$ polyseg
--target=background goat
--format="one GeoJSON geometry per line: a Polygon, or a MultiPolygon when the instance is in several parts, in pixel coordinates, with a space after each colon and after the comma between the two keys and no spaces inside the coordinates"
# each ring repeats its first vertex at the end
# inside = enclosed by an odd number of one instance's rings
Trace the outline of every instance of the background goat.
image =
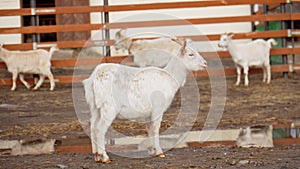
{"type": "Polygon", "coordinates": [[[58,50],[58,48],[56,47],[51,47],[50,51],[44,50],[43,49],[23,51],[11,51],[4,48],[3,49],[3,44],[1,44],[0,49],[0,57],[5,63],[8,69],[8,71],[12,73],[12,78],[13,82],[11,90],[14,91],[16,88],[16,80],[19,74],[20,81],[29,89],[31,87],[28,82],[26,82],[24,78],[24,74],[39,74],[39,79],[33,90],[37,90],[42,84],[46,76],[49,78],[50,82],[50,90],[54,90],[55,84],[53,75],[51,72],[51,58],[54,52],[58,50]]]}
{"type": "MultiPolygon", "coordinates": [[[[180,45],[170,38],[165,37],[154,39],[138,40],[134,41],[129,37],[126,36],[126,29],[122,29],[116,33],[115,36],[115,44],[114,46],[116,50],[127,50],[129,54],[133,55],[133,59],[134,63],[140,67],[152,66],[159,67],[161,68],[166,66],[169,61],[170,61],[171,57],[177,55],[178,50],[182,47],[180,45]],[[155,48],[156,52],[154,54],[153,51],[155,48]]],[[[187,42],[191,43],[191,40],[187,40],[187,42]]]]}
{"type": "Polygon", "coordinates": [[[263,68],[263,82],[270,83],[271,79],[270,53],[271,44],[275,45],[277,44],[275,40],[274,39],[270,39],[266,41],[261,39],[258,39],[253,41],[246,44],[235,44],[231,38],[235,35],[232,33],[228,34],[225,34],[221,35],[220,40],[218,46],[223,48],[227,48],[235,64],[237,71],[237,78],[236,85],[239,85],[240,81],[241,72],[241,68],[243,68],[245,77],[245,85],[247,86],[249,85],[249,81],[248,76],[249,67],[259,67],[263,68]]]}
{"type": "Polygon", "coordinates": [[[122,118],[140,120],[146,123],[147,131],[151,141],[149,152],[150,155],[164,157],[162,150],[159,144],[159,130],[161,123],[163,114],[171,104],[175,94],[184,82],[189,71],[198,71],[206,68],[207,64],[205,60],[196,52],[186,46],[186,41],[181,49],[177,51],[177,56],[173,56],[170,61],[164,69],[154,67],[140,68],[130,67],[122,65],[110,63],[101,64],[97,66],[89,78],[83,81],[86,100],[90,107],[91,115],[91,133],[92,151],[95,156],[95,160],[98,162],[109,163],[109,158],[105,150],[105,133],[115,118],[122,118]]]}

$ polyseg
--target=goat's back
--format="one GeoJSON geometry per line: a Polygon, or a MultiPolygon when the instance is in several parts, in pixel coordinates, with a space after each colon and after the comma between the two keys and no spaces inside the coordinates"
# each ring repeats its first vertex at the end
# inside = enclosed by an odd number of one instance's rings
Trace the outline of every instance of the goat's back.
{"type": "Polygon", "coordinates": [[[26,73],[43,73],[43,69],[50,69],[51,64],[50,62],[50,58],[47,51],[46,50],[38,49],[40,50],[20,51],[9,51],[9,52],[5,54],[7,55],[5,61],[9,71],[18,70],[19,72],[26,73]]]}
{"type": "Polygon", "coordinates": [[[173,97],[175,93],[178,88],[178,85],[176,81],[169,73],[162,69],[154,67],[141,68],[137,68],[116,64],[110,63],[105,64],[101,64],[96,67],[89,80],[84,82],[85,85],[90,84],[92,90],[94,95],[94,99],[88,97],[91,103],[93,99],[96,107],[99,108],[105,103],[112,104],[116,110],[125,116],[130,112],[130,118],[138,118],[141,112],[147,112],[151,111],[152,107],[152,103],[153,98],[151,98],[153,93],[158,92],[162,94],[165,97],[163,106],[168,107],[171,102],[173,97]]]}

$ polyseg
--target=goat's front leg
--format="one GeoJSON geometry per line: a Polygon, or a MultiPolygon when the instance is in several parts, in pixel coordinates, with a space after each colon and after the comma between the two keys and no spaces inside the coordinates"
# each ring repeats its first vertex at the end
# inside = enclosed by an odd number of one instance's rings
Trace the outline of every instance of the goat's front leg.
{"type": "Polygon", "coordinates": [[[16,81],[18,74],[17,72],[12,72],[12,82],[13,80],[12,84],[13,82],[11,89],[11,91],[15,91],[16,87],[16,81]]]}
{"type": "Polygon", "coordinates": [[[245,78],[244,76],[245,80],[245,86],[248,86],[249,84],[248,73],[249,69],[248,66],[244,66],[243,68],[244,70],[244,74],[245,78]]]}
{"type": "Polygon", "coordinates": [[[162,116],[158,118],[153,121],[151,121],[146,123],[147,130],[149,137],[150,143],[150,147],[148,149],[148,153],[153,156],[165,157],[162,150],[160,146],[159,139],[159,130],[161,125],[162,117],[162,116]]]}
{"type": "Polygon", "coordinates": [[[241,77],[241,67],[237,66],[236,65],[237,76],[237,80],[235,84],[237,87],[240,83],[241,77]]]}
{"type": "Polygon", "coordinates": [[[20,81],[25,85],[27,89],[30,89],[31,86],[30,85],[26,80],[25,82],[24,76],[25,75],[21,74],[19,76],[20,81]]]}

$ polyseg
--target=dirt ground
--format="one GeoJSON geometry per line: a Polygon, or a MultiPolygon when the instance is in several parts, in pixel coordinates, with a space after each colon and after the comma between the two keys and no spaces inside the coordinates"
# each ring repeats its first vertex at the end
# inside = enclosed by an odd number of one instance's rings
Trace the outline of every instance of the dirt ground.
{"type": "MultiPolygon", "coordinates": [[[[112,161],[111,165],[99,164],[94,163],[91,153],[56,153],[49,155],[30,155],[20,156],[0,155],[0,168],[118,168],[300,168],[300,143],[298,144],[277,146],[273,148],[253,148],[247,149],[232,147],[196,148],[192,148],[174,149],[166,153],[166,158],[157,158],[131,159],[110,154],[112,161]]],[[[66,135],[82,135],[84,132],[77,118],[74,108],[72,96],[72,84],[58,84],[54,92],[48,91],[49,85],[45,83],[39,91],[27,91],[24,86],[19,85],[16,92],[10,92],[10,86],[0,86],[0,139],[24,139],[38,137],[49,138],[58,137],[66,135]]],[[[281,74],[273,74],[273,78],[270,85],[266,85],[261,82],[262,74],[250,75],[250,87],[234,86],[235,80],[235,76],[227,76],[227,92],[225,109],[218,127],[223,129],[238,128],[256,124],[290,124],[291,122],[300,120],[300,79],[296,77],[284,79],[281,74]]],[[[193,125],[193,130],[201,130],[203,126],[210,107],[211,99],[211,85],[208,78],[197,78],[201,101],[199,112],[196,121],[193,125]]],[[[146,134],[145,128],[142,124],[125,121],[117,121],[113,123],[113,127],[119,131],[128,135],[146,134]]],[[[178,94],[171,107],[165,114],[162,124],[161,132],[169,128],[176,117],[176,112],[180,103],[180,99],[178,94]]]]}

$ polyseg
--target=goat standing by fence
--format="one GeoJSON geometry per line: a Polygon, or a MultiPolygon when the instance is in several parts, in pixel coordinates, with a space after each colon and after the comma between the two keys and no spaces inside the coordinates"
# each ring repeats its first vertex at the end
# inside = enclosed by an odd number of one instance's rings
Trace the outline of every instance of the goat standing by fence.
{"type": "Polygon", "coordinates": [[[236,85],[239,85],[241,77],[241,70],[243,67],[245,78],[245,86],[249,86],[249,82],[248,75],[249,67],[262,67],[263,69],[263,82],[269,84],[271,80],[270,54],[271,44],[275,45],[277,44],[275,40],[274,39],[270,39],[266,41],[261,39],[258,39],[246,44],[235,44],[232,39],[234,35],[235,34],[231,33],[229,34],[225,34],[221,35],[220,40],[218,46],[224,48],[228,48],[228,50],[235,64],[237,71],[237,78],[236,85]]]}
{"type": "Polygon", "coordinates": [[[149,155],[164,157],[163,152],[159,144],[159,131],[163,114],[170,105],[177,91],[185,81],[189,71],[198,71],[206,68],[208,63],[196,52],[187,46],[185,41],[183,45],[176,56],[173,57],[164,69],[154,67],[140,68],[130,67],[122,65],[109,63],[105,64],[101,64],[97,66],[89,78],[83,81],[86,100],[90,107],[91,115],[91,133],[92,151],[95,156],[95,160],[98,162],[109,163],[109,158],[105,150],[105,133],[115,118],[137,119],[145,122],[147,130],[151,143],[149,150],[149,155]]]}
{"type": "Polygon", "coordinates": [[[14,91],[16,88],[16,80],[19,74],[20,81],[29,89],[31,87],[29,83],[25,81],[24,76],[24,74],[37,74],[39,75],[39,79],[33,90],[37,90],[42,84],[46,76],[49,78],[50,82],[50,90],[54,90],[55,84],[53,75],[51,72],[51,58],[54,52],[58,50],[58,48],[56,47],[51,47],[50,51],[44,50],[43,49],[24,51],[11,51],[4,48],[3,49],[3,44],[1,44],[0,49],[0,57],[5,63],[8,69],[8,71],[12,73],[12,78],[13,82],[11,90],[14,91]]]}
{"type": "MultiPolygon", "coordinates": [[[[170,60],[172,56],[175,56],[177,51],[181,48],[181,46],[170,38],[164,37],[159,38],[155,39],[149,39],[139,40],[133,41],[132,38],[126,36],[126,29],[122,29],[116,33],[115,36],[115,41],[116,41],[114,46],[116,50],[122,50],[120,49],[126,50],[130,53],[129,54],[133,55],[133,62],[140,67],[153,66],[162,68],[165,67],[170,60]],[[156,52],[154,53],[153,51],[155,48],[156,52]]],[[[188,40],[189,44],[192,40],[188,40]]]]}

